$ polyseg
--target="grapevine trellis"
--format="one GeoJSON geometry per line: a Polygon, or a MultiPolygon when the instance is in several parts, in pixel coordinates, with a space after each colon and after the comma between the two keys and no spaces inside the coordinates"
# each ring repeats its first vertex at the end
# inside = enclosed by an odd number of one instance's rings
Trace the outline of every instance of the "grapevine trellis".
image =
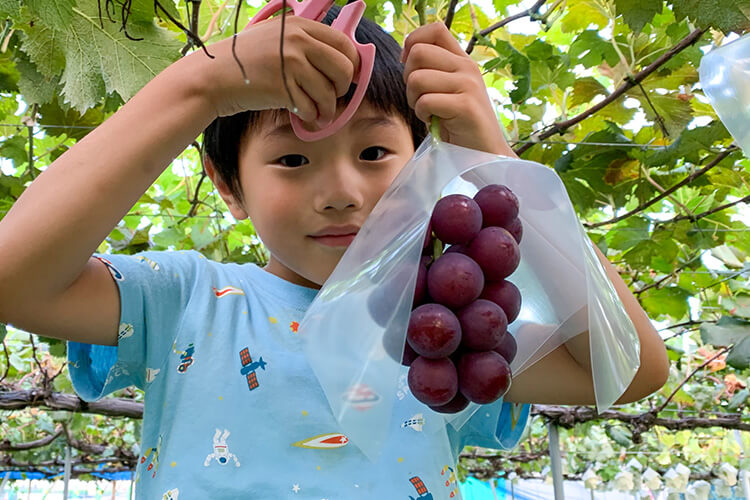
{"type": "MultiPolygon", "coordinates": [[[[559,173],[592,240],[606,250],[646,311],[672,323],[663,327],[673,365],[670,380],[663,390],[643,402],[598,413],[594,408],[533,405],[529,437],[512,453],[470,447],[461,454],[461,473],[487,479],[511,473],[535,479],[550,461],[547,426],[559,431],[569,479],[582,479],[581,461],[590,461],[570,437],[598,429],[621,450],[608,459],[620,464],[628,454],[655,454],[657,472],[663,475],[676,463],[691,463],[686,453],[668,462],[657,445],[666,433],[694,432],[687,445],[710,450],[709,440],[721,441],[720,453],[736,454],[731,459],[741,467],[742,453],[729,445],[731,433],[749,431],[747,374],[750,363],[750,297],[747,227],[726,215],[750,201],[750,166],[701,95],[695,70],[705,47],[730,32],[742,33],[750,27],[750,20],[740,18],[732,0],[705,3],[680,0],[632,6],[621,0],[540,0],[511,14],[505,8],[515,1],[495,0],[494,8],[505,15],[493,22],[472,2],[418,0],[392,3],[394,30],[399,36],[428,21],[446,22],[483,66],[488,85],[498,90],[509,113],[502,116],[510,144],[521,157],[552,166],[559,173]],[[523,20],[538,24],[541,33],[556,33],[565,55],[551,44],[503,34],[503,29],[523,20]],[[580,11],[596,20],[611,15],[611,41],[590,30],[580,11]],[[633,117],[626,103],[635,101],[648,124],[631,133],[623,125],[633,117]],[[568,73],[573,60],[587,70],[595,68],[610,81],[568,73]],[[561,109],[552,119],[536,101],[540,94],[561,109]],[[703,265],[706,252],[723,263],[723,270],[703,265]],[[683,336],[701,344],[700,349],[684,352],[683,336]],[[710,116],[710,122],[686,127],[693,116],[710,116]],[[700,299],[698,312],[687,298],[700,299]]],[[[138,459],[137,442],[143,394],[128,388],[100,401],[87,404],[71,392],[62,342],[0,327],[0,411],[0,470],[62,471],[65,448],[73,450],[71,477],[86,476],[93,471],[133,471],[138,459]],[[108,435],[92,430],[107,421],[108,435]]],[[[70,105],[54,107],[22,83],[31,75],[57,83],[26,42],[39,34],[34,29],[34,2],[0,2],[0,15],[8,17],[0,37],[2,55],[12,52],[21,71],[17,84],[29,105],[20,118],[4,111],[3,138],[0,154],[13,163],[14,173],[0,176],[0,215],[4,215],[26,186],[63,151],[97,125],[128,96],[118,90],[89,103],[65,86],[70,105]]],[[[165,172],[164,189],[151,189],[103,244],[101,250],[131,253],[146,249],[197,248],[216,260],[263,263],[267,256],[248,222],[232,225],[201,165],[199,137],[178,159],[185,175],[165,172]]],[[[151,4],[161,29],[176,29],[181,41],[173,50],[181,55],[200,48],[210,58],[210,43],[229,25],[242,29],[240,18],[254,12],[242,2],[185,1],[186,23],[172,2],[68,0],[64,5],[80,5],[82,13],[99,11],[100,30],[119,23],[124,38],[135,44],[149,42],[128,28],[134,21],[130,11],[151,4]],[[200,16],[204,5],[211,7],[210,16],[200,16]]],[[[717,478],[716,459],[713,466],[692,469],[692,480],[717,478]]],[[[382,2],[373,2],[366,14],[381,22],[387,17],[382,2]]],[[[615,473],[606,469],[602,475],[611,480],[615,473]]],[[[38,23],[51,21],[42,14],[38,23]]]]}

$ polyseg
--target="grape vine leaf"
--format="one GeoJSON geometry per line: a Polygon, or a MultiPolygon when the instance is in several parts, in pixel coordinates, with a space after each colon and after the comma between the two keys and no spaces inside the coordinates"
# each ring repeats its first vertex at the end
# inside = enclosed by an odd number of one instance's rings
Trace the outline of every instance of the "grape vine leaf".
{"type": "Polygon", "coordinates": [[[0,0],[0,16],[6,18],[10,17],[12,18],[18,15],[20,8],[20,0],[0,0]]]}
{"type": "Polygon", "coordinates": [[[623,19],[635,33],[639,33],[645,25],[651,22],[654,16],[662,11],[663,7],[663,0],[615,0],[615,4],[617,12],[623,15],[623,19]]]}
{"type": "MultiPolygon", "coordinates": [[[[120,29],[120,25],[106,19],[100,23],[97,1],[91,0],[79,0],[73,10],[72,22],[62,31],[40,22],[20,26],[28,37],[22,47],[43,74],[48,77],[61,75],[63,102],[70,103],[80,114],[97,104],[105,94],[116,92],[125,100],[133,96],[138,90],[179,57],[179,49],[182,45],[172,34],[152,23],[128,23],[128,33],[135,38],[144,38],[140,41],[129,40],[120,29]]],[[[131,5],[131,14],[134,19],[143,18],[144,14],[135,7],[145,8],[146,3],[142,1],[131,5]]]]}
{"type": "Polygon", "coordinates": [[[701,28],[713,27],[720,30],[726,34],[732,31],[740,32],[750,27],[750,0],[672,0],[673,12],[678,20],[686,17],[701,28]]]}
{"type": "Polygon", "coordinates": [[[701,338],[704,343],[716,346],[724,346],[735,345],[729,353],[726,360],[727,364],[739,369],[744,369],[750,367],[750,321],[730,316],[722,316],[716,324],[703,323],[700,328],[701,338]]]}
{"type": "Polygon", "coordinates": [[[73,18],[73,9],[76,4],[76,0],[56,0],[52,3],[47,0],[24,0],[24,3],[29,9],[33,19],[55,30],[64,31],[70,26],[73,18]]]}

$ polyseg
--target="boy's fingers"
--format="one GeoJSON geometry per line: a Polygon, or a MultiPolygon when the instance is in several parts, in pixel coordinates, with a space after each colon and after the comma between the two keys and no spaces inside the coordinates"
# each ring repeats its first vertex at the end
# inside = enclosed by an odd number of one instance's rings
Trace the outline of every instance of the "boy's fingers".
{"type": "Polygon", "coordinates": [[[406,93],[409,106],[414,108],[421,96],[428,94],[450,94],[455,95],[461,93],[464,86],[465,77],[455,74],[432,69],[421,69],[412,73],[408,79],[406,93]]]}
{"type": "Polygon", "coordinates": [[[353,42],[347,35],[324,24],[313,20],[303,19],[305,21],[304,28],[307,33],[314,38],[332,47],[345,55],[351,62],[353,66],[355,75],[359,74],[360,58],[356,48],[353,42]]]}
{"type": "Polygon", "coordinates": [[[414,109],[416,115],[420,120],[429,125],[433,115],[441,119],[446,121],[455,119],[460,112],[456,105],[456,94],[445,94],[431,93],[429,94],[424,94],[418,98],[415,104],[414,109]]]}
{"type": "Polygon", "coordinates": [[[408,35],[404,43],[401,60],[402,62],[406,60],[413,45],[417,43],[425,43],[437,45],[457,55],[465,55],[464,51],[445,25],[439,22],[435,22],[427,25],[422,26],[408,35]]]}
{"type": "Polygon", "coordinates": [[[314,68],[310,68],[310,70],[307,74],[301,75],[298,82],[299,86],[309,98],[313,101],[315,108],[314,114],[311,118],[305,117],[304,121],[312,121],[319,119],[325,122],[333,121],[336,115],[336,105],[337,101],[335,88],[331,82],[314,68]]]}
{"type": "Polygon", "coordinates": [[[351,61],[344,55],[337,51],[333,51],[330,46],[323,43],[317,40],[313,40],[308,46],[306,53],[306,57],[310,64],[331,81],[334,87],[337,96],[342,96],[347,93],[354,76],[354,68],[351,61]]]}
{"type": "Polygon", "coordinates": [[[438,46],[424,43],[419,43],[412,46],[404,67],[403,76],[404,82],[407,82],[410,74],[415,71],[422,69],[433,69],[452,73],[461,70],[466,62],[464,57],[455,55],[438,46]]]}

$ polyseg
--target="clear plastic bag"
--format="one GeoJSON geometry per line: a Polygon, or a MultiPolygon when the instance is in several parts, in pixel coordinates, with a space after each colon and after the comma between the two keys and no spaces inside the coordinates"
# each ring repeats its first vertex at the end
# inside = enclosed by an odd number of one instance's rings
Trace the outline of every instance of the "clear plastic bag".
{"type": "MultiPolygon", "coordinates": [[[[434,205],[441,196],[458,192],[472,197],[482,186],[495,183],[507,185],[518,197],[523,228],[520,266],[508,279],[522,291],[522,308],[518,318],[508,326],[518,343],[518,352],[511,366],[514,377],[577,334],[589,329],[597,408],[601,411],[612,405],[627,388],[639,366],[639,343],[637,333],[583,230],[560,178],[552,169],[530,161],[506,158],[433,140],[428,136],[382,197],[309,308],[300,325],[308,359],[345,434],[371,459],[379,455],[388,433],[401,365],[385,351],[389,346],[399,359],[403,348],[425,233],[434,205]]],[[[443,415],[446,421],[458,431],[480,406],[473,403],[460,413],[443,415]]]]}
{"type": "Polygon", "coordinates": [[[701,59],[699,73],[701,86],[720,119],[742,149],[746,156],[750,157],[750,82],[750,35],[746,35],[724,46],[713,49],[701,59]]]}

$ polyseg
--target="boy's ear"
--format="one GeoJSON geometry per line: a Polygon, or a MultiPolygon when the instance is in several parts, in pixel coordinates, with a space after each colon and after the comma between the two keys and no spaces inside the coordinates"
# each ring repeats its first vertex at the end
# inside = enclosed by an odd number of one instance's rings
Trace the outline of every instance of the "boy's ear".
{"type": "Polygon", "coordinates": [[[211,160],[207,156],[203,156],[203,166],[207,174],[219,192],[220,196],[224,200],[232,215],[237,220],[242,220],[248,218],[247,212],[241,201],[235,198],[225,181],[221,178],[211,160]]]}

